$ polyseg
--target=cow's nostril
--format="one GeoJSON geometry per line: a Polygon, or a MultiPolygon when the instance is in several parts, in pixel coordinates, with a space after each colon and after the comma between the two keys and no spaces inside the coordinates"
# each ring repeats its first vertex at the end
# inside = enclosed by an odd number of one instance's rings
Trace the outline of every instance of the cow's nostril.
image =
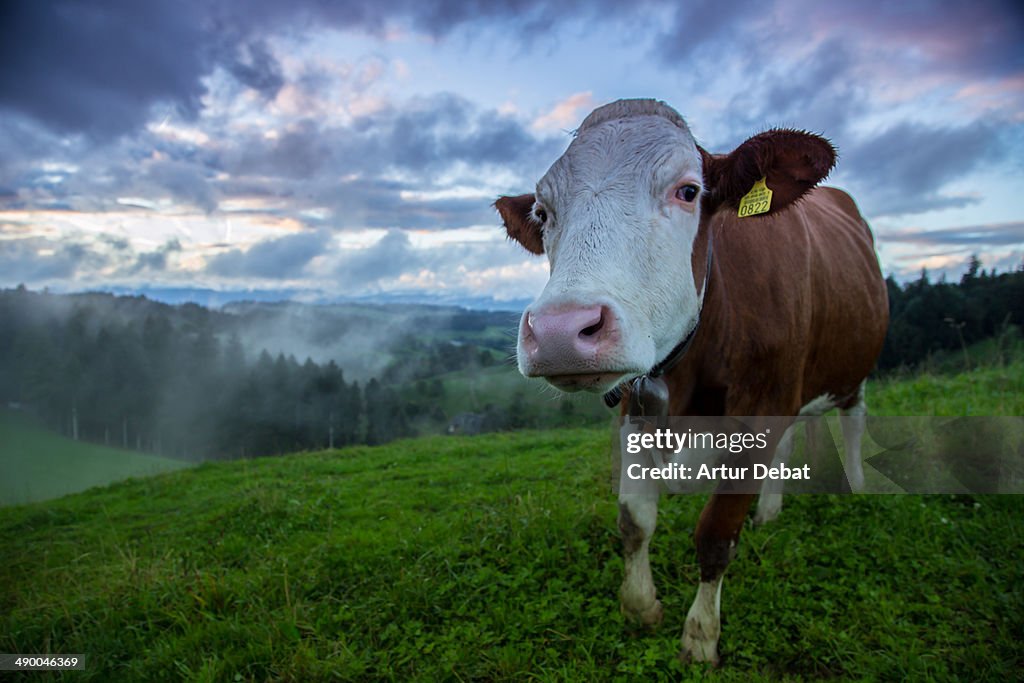
{"type": "Polygon", "coordinates": [[[604,324],[604,315],[602,310],[601,316],[596,323],[581,330],[579,334],[582,337],[586,337],[593,336],[603,328],[604,324]]]}

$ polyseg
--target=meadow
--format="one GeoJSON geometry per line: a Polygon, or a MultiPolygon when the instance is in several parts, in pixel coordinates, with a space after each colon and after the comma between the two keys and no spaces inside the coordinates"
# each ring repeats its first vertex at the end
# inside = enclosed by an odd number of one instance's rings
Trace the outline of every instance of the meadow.
{"type": "MultiPolygon", "coordinates": [[[[0,535],[5,549],[0,575],[0,652],[85,653],[88,670],[63,676],[77,680],[317,681],[322,680],[848,680],[1014,680],[1024,674],[1024,498],[1017,496],[789,496],[779,520],[762,528],[747,527],[724,586],[720,669],[679,665],[674,656],[698,576],[691,534],[704,498],[677,496],[663,500],[651,561],[667,617],[653,634],[628,630],[617,608],[622,565],[609,458],[608,427],[413,439],[377,446],[217,463],[114,484],[47,502],[0,509],[0,535]]],[[[1024,364],[1019,361],[962,373],[886,379],[873,384],[869,398],[876,411],[891,414],[1023,414],[1024,364]]],[[[55,680],[62,675],[32,674],[31,680],[55,680]]]]}
{"type": "Polygon", "coordinates": [[[46,500],[127,478],[146,476],[184,468],[193,464],[174,459],[71,440],[35,426],[16,413],[0,410],[0,506],[46,500]]]}

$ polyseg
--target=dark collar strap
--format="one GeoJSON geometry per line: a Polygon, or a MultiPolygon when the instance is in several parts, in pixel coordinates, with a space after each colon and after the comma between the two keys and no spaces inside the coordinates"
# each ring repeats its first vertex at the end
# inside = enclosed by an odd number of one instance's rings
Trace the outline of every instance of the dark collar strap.
{"type": "MultiPolygon", "coordinates": [[[[692,344],[700,325],[704,302],[706,298],[708,281],[711,270],[713,254],[713,233],[709,225],[708,235],[706,267],[701,292],[701,300],[697,315],[697,320],[693,327],[687,334],[670,352],[665,358],[654,366],[646,374],[632,380],[633,391],[643,391],[643,387],[654,386],[649,380],[659,378],[674,367],[686,353],[692,344]]],[[[603,401],[611,409],[620,403],[623,393],[624,384],[620,384],[603,395],[603,401]]],[[[643,400],[631,402],[640,405],[644,404],[643,400]]],[[[665,402],[667,408],[667,396],[665,402]]],[[[633,408],[631,404],[631,416],[633,408]]]]}

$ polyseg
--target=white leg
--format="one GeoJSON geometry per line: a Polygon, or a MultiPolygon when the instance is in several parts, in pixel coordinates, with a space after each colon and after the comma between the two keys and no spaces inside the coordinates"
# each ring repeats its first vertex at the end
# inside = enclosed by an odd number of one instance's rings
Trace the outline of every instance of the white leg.
{"type": "Polygon", "coordinates": [[[684,657],[693,661],[708,662],[717,665],[719,661],[717,646],[720,634],[720,611],[722,580],[721,576],[711,581],[701,581],[695,599],[688,613],[684,628],[681,644],[684,657]]]}
{"type": "Polygon", "coordinates": [[[865,399],[865,385],[863,382],[858,391],[857,403],[850,409],[840,410],[845,452],[845,467],[847,478],[852,490],[856,492],[863,490],[864,486],[864,477],[861,456],[861,440],[865,427],[867,410],[865,399]]]}
{"type": "Polygon", "coordinates": [[[828,433],[828,427],[822,428],[821,415],[812,415],[811,418],[805,421],[805,429],[804,454],[805,461],[811,464],[813,471],[819,467],[827,451],[824,444],[824,440],[825,436],[822,432],[828,433]]]}
{"type": "Polygon", "coordinates": [[[662,606],[657,599],[649,562],[648,546],[656,526],[658,494],[656,489],[654,493],[639,493],[621,494],[619,498],[619,528],[622,534],[625,570],[620,592],[620,603],[622,614],[645,627],[656,626],[662,620],[662,606]]]}
{"type": "Polygon", "coordinates": [[[620,605],[622,613],[630,620],[646,627],[657,625],[662,620],[662,607],[657,599],[649,562],[648,547],[656,526],[658,501],[661,491],[659,481],[651,479],[633,480],[628,475],[630,466],[636,464],[649,467],[653,464],[650,453],[645,450],[631,454],[628,447],[629,435],[639,430],[639,425],[624,425],[620,435],[622,440],[620,472],[618,525],[621,533],[624,553],[624,576],[620,591],[620,605]]]}
{"type": "MultiPolygon", "coordinates": [[[[784,482],[780,479],[766,478],[762,485],[754,518],[754,525],[761,525],[774,520],[781,510],[784,482]]],[[[793,449],[793,433],[799,423],[794,423],[786,431],[776,448],[772,462],[772,468],[787,464],[793,449]]]]}

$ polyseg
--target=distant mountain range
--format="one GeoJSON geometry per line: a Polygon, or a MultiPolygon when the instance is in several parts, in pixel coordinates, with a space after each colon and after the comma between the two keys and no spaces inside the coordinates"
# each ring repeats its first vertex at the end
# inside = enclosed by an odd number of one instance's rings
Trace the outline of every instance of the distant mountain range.
{"type": "Polygon", "coordinates": [[[416,291],[395,292],[353,297],[329,297],[318,291],[274,289],[254,290],[217,290],[205,288],[141,287],[135,288],[111,287],[104,290],[116,295],[131,296],[144,296],[150,299],[170,304],[195,303],[208,308],[220,308],[235,302],[300,302],[306,304],[342,304],[346,303],[387,305],[396,304],[410,304],[432,306],[454,307],[484,311],[521,311],[530,303],[531,299],[498,300],[491,297],[478,297],[455,295],[441,295],[416,291]]]}

